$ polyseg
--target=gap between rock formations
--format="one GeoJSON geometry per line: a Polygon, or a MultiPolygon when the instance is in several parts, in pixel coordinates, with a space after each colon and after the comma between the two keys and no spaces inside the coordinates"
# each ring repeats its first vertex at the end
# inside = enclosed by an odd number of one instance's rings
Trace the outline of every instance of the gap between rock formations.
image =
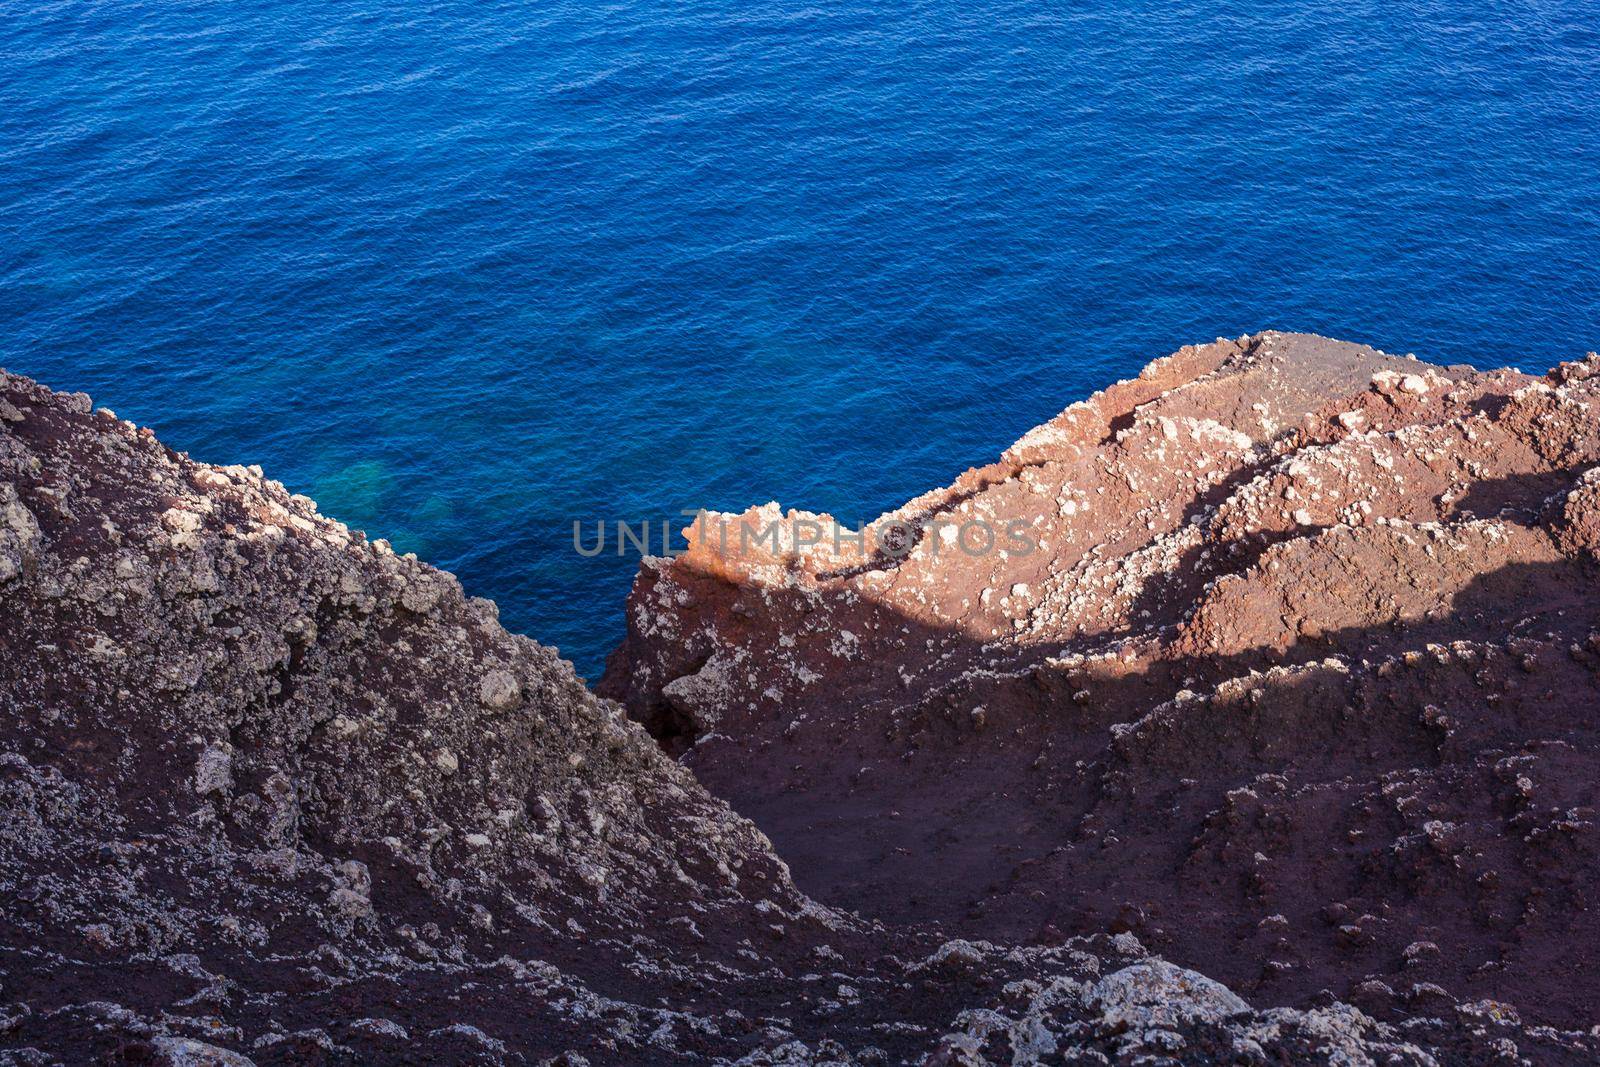
{"type": "Polygon", "coordinates": [[[1043,552],[972,560],[923,541],[897,566],[854,569],[818,551],[648,561],[629,600],[627,636],[595,696],[550,650],[501,628],[492,602],[466,596],[453,578],[325,517],[257,469],[200,464],[89,401],[0,371],[0,1065],[95,1061],[177,1064],[456,1062],[568,1064],[1591,1063],[1599,1056],[1588,895],[1595,871],[1595,587],[1600,510],[1592,357],[1542,378],[1429,367],[1318,337],[1268,334],[1182,350],[1029,433],[1001,459],[895,514],[1027,518],[1043,552]]]}

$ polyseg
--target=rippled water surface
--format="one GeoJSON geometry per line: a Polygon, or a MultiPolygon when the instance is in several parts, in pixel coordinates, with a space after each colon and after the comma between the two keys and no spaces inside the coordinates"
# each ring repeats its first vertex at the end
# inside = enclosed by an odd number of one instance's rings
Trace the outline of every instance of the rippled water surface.
{"type": "Polygon", "coordinates": [[[580,559],[570,548],[572,519],[660,517],[769,500],[865,519],[982,461],[1071,401],[1182,343],[1268,327],[1316,330],[1448,362],[1538,366],[1600,345],[1600,42],[1592,3],[1353,2],[1333,5],[1067,3],[921,0],[890,4],[675,0],[563,3],[89,2],[0,3],[0,365],[94,397],[204,460],[257,463],[334,514],[458,572],[472,592],[499,599],[507,623],[560,647],[591,675],[617,637],[634,559],[580,559]]]}

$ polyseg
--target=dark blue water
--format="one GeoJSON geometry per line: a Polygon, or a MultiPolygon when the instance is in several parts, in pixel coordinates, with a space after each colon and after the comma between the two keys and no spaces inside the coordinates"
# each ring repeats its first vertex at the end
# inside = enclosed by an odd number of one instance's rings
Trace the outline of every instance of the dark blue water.
{"type": "Polygon", "coordinates": [[[569,548],[572,519],[666,517],[687,506],[738,507],[772,498],[858,520],[950,478],[1094,388],[1183,343],[1268,327],[1324,331],[1439,360],[1538,367],[1600,345],[1600,57],[1593,2],[1349,2],[1337,5],[1064,3],[922,0],[894,4],[655,0],[589,2],[0,2],[0,365],[79,389],[208,461],[256,462],[336,515],[458,572],[471,591],[498,599],[508,624],[555,644],[591,673],[616,637],[635,560],[582,560],[569,548]]]}

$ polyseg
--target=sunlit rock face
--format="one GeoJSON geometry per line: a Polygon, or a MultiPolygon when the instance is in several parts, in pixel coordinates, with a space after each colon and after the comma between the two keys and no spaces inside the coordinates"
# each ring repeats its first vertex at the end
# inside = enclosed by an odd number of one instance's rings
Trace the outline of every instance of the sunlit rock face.
{"type": "Polygon", "coordinates": [[[939,922],[967,937],[1029,942],[1120,929],[1261,1004],[1306,1004],[1326,989],[1393,1019],[1435,994],[1511,1000],[1553,1026],[1589,1026],[1600,1013],[1600,992],[1586,958],[1600,934],[1586,887],[1595,872],[1600,580],[1600,359],[1566,363],[1544,376],[1438,367],[1315,336],[1268,333],[1180,350],[1033,429],[999,458],[877,520],[873,529],[912,527],[911,548],[860,552],[851,543],[781,544],[711,534],[769,523],[791,534],[820,517],[769,506],[738,516],[703,516],[684,556],[646,563],[629,600],[628,633],[602,684],[715,792],[768,833],[803,889],[823,901],[899,923],[939,922]],[[998,532],[995,549],[975,552],[981,527],[998,532]],[[1026,549],[1005,543],[1011,528],[1027,531],[1026,549]]]}

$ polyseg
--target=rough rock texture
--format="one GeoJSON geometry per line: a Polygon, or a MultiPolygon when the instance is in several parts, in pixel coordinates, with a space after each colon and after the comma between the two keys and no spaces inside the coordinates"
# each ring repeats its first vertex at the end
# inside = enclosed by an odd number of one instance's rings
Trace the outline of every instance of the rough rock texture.
{"type": "MultiPolygon", "coordinates": [[[[454,579],[329,520],[254,469],[200,465],[88,401],[0,371],[0,1065],[100,1062],[183,1065],[267,1063],[836,1064],[943,1063],[1586,1063],[1600,1052],[1594,1033],[1524,1023],[1510,1006],[1411,983],[1372,1013],[1326,996],[1278,1009],[1153,955],[1126,926],[1034,941],[961,939],[921,914],[908,926],[881,896],[858,917],[805,897],[761,832],[708,793],[613,702],[593,696],[552,652],[500,628],[492,603],[465,597],[454,579]]],[[[1440,778],[1435,734],[1479,749],[1438,665],[1431,699],[1446,708],[1404,738],[1414,765],[1373,819],[1387,827],[1470,794],[1480,820],[1518,819],[1519,833],[1457,875],[1450,849],[1477,840],[1471,828],[1434,831],[1392,862],[1437,902],[1452,902],[1454,880],[1499,867],[1507,902],[1534,878],[1546,891],[1506,923],[1569,920],[1590,860],[1581,804],[1584,738],[1542,734],[1530,680],[1499,711],[1542,745],[1509,743],[1480,784],[1471,755],[1456,786],[1440,778]]],[[[1063,849],[997,892],[995,916],[1020,917],[1050,893],[1076,916],[1077,828],[993,824],[1017,809],[974,810],[971,826],[1026,850],[1059,831],[1063,849]]],[[[1145,805],[1140,761],[1179,761],[1164,709],[1125,738],[1121,765],[1080,771],[1079,795],[1103,794],[1096,849],[1120,817],[1145,805]]],[[[732,703],[745,678],[676,687],[691,710],[726,692],[725,724],[752,750],[777,754],[788,785],[815,741],[763,741],[777,706],[732,703]]],[[[870,736],[905,752],[910,730],[945,733],[938,759],[974,750],[972,717],[919,726],[851,700],[809,726],[863,744],[850,718],[873,723],[870,736]]],[[[1259,683],[1252,708],[1282,708],[1327,749],[1343,727],[1323,722],[1314,695],[1350,682],[1321,668],[1259,683]]],[[[1259,784],[1234,819],[1207,823],[1202,847],[1227,861],[1263,833],[1299,840],[1272,817],[1297,794],[1259,784]]],[[[1560,660],[1541,644],[1516,651],[1508,671],[1566,671],[1543,684],[1588,684],[1585,651],[1560,660]]],[[[1259,758],[1249,723],[1210,741],[1220,779],[1192,787],[1206,797],[1238,776],[1229,762],[1259,758]]],[[[992,770],[1007,770],[1025,707],[994,699],[992,770]]],[[[1593,509],[1581,492],[1562,514],[1562,544],[1592,546],[1593,509]]],[[[1043,686],[1029,673],[952,684],[1033,687],[1040,711],[1067,675],[1046,667],[1043,686]]],[[[675,604],[676,618],[721,641],[710,596],[675,604]]],[[[831,587],[800,574],[761,611],[813,594],[826,618],[831,587]]],[[[1398,743],[1375,727],[1353,765],[1399,758],[1398,743]]],[[[682,676],[650,672],[648,635],[635,634],[642,694],[682,676]]],[[[953,820],[929,859],[977,855],[953,820]]],[[[1405,911],[1345,922],[1382,944],[1405,911]]],[[[910,910],[930,913],[964,893],[941,881],[910,910]]],[[[756,644],[742,645],[750,669],[778,679],[784,669],[756,644]]],[[[904,802],[937,835],[939,809],[911,792],[904,802]]],[[[828,833],[892,818],[831,813],[828,833]]],[[[829,887],[814,846],[801,851],[817,884],[829,887]]],[[[1086,761],[1099,730],[1078,710],[1086,761]]],[[[1426,969],[1454,944],[1411,952],[1426,969]]],[[[663,570],[641,596],[664,594],[672,574],[663,570]]],[[[892,660],[878,670],[908,702],[892,660]]],[[[839,691],[867,695],[870,670],[839,691]]],[[[908,869],[897,861],[879,876],[890,886],[908,869]]],[[[888,635],[861,627],[863,646],[888,635]]],[[[928,670],[920,648],[906,669],[928,670]]]]}
{"type": "Polygon", "coordinates": [[[938,921],[963,936],[1047,944],[1096,930],[1128,930],[1169,959],[1223,981],[1257,1005],[1309,1005],[1327,990],[1384,1020],[1431,1012],[1448,998],[1507,1001],[1541,1024],[1586,1029],[1600,1018],[1600,914],[1590,905],[1600,873],[1600,357],[1561,366],[1545,377],[1433,366],[1318,337],[1270,333],[1181,350],[1032,430],[995,462],[878,520],[875,530],[922,524],[909,552],[747,541],[723,531],[780,517],[778,506],[700,520],[686,555],[646,562],[630,598],[627,635],[600,688],[621,700],[716,793],[768,833],[803,889],[822,901],[903,925],[938,921]],[[961,552],[962,522],[1020,522],[1036,552],[999,537],[995,552],[961,552]]]}

